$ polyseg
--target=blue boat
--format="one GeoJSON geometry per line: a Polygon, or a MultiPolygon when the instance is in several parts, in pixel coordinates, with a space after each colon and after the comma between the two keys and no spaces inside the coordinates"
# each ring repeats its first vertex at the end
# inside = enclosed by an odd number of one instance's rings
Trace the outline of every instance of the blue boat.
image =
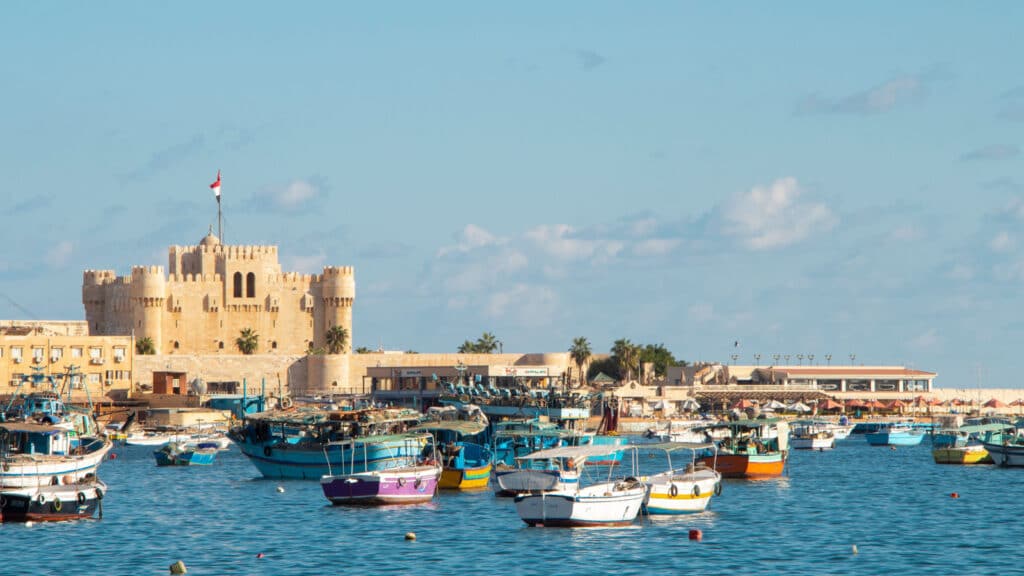
{"type": "Polygon", "coordinates": [[[422,415],[415,411],[394,409],[372,409],[348,411],[334,411],[306,408],[291,408],[252,415],[229,432],[229,436],[263,476],[270,478],[306,479],[317,480],[342,467],[355,473],[388,469],[415,463],[427,442],[421,434],[416,442],[410,442],[406,431],[420,421],[422,415]],[[355,449],[350,439],[375,439],[364,448],[355,449]]]}
{"type": "Polygon", "coordinates": [[[212,465],[218,450],[214,447],[201,447],[197,445],[190,445],[174,442],[170,442],[154,452],[157,466],[175,466],[212,465]]]}
{"type": "Polygon", "coordinates": [[[864,434],[868,444],[876,446],[915,446],[920,444],[924,438],[925,434],[923,430],[915,429],[909,426],[903,425],[890,424],[881,427],[875,432],[864,434]]]}

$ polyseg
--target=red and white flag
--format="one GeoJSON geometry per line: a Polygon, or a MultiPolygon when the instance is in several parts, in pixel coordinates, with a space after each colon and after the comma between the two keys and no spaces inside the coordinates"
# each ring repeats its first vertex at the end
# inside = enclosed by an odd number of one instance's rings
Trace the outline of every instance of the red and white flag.
{"type": "Polygon", "coordinates": [[[219,201],[221,194],[221,174],[219,169],[218,171],[217,178],[215,182],[210,185],[210,187],[214,192],[216,197],[219,201]]]}

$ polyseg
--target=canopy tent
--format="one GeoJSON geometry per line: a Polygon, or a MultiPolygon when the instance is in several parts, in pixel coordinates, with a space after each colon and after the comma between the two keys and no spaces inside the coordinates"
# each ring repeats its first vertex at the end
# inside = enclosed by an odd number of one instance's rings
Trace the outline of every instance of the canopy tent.
{"type": "Polygon", "coordinates": [[[879,409],[885,409],[887,405],[878,400],[872,400],[864,403],[864,408],[879,409]]]}
{"type": "Polygon", "coordinates": [[[591,384],[600,385],[614,384],[616,381],[615,379],[600,371],[595,377],[590,380],[591,384]]]}
{"type": "Polygon", "coordinates": [[[850,399],[845,401],[845,406],[849,408],[862,408],[867,407],[865,402],[861,400],[857,399],[850,399]]]}
{"type": "Polygon", "coordinates": [[[785,404],[776,400],[772,400],[762,406],[763,409],[778,410],[787,408],[785,404]]]}
{"type": "Polygon", "coordinates": [[[756,405],[753,401],[746,399],[742,399],[735,403],[732,407],[733,409],[744,410],[748,408],[754,407],[756,405]]]}
{"type": "Polygon", "coordinates": [[[801,402],[796,402],[785,406],[786,410],[799,413],[807,413],[813,410],[807,405],[801,402]]]}
{"type": "Polygon", "coordinates": [[[995,409],[1008,407],[1005,403],[996,398],[993,398],[985,402],[983,406],[987,408],[991,408],[995,409]]]}
{"type": "Polygon", "coordinates": [[[827,399],[818,403],[818,409],[823,411],[830,410],[841,409],[845,406],[841,403],[831,399],[827,399]]]}
{"type": "Polygon", "coordinates": [[[900,400],[896,399],[889,402],[885,404],[885,408],[892,410],[907,408],[907,404],[900,400]]]}

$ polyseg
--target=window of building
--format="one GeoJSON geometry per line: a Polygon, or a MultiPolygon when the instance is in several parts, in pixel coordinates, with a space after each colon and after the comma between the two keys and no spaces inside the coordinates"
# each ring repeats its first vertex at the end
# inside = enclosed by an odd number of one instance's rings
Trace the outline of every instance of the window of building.
{"type": "Polygon", "coordinates": [[[225,345],[223,341],[219,341],[218,344],[218,349],[223,350],[225,347],[225,345]]]}
{"type": "Polygon", "coordinates": [[[98,373],[92,373],[88,374],[88,382],[91,384],[95,384],[100,382],[100,374],[98,373]]]}
{"type": "Polygon", "coordinates": [[[4,348],[0,347],[0,357],[1,359],[4,355],[4,348]]]}
{"type": "Polygon", "coordinates": [[[89,357],[92,359],[98,359],[102,357],[102,348],[98,347],[91,347],[89,350],[89,357]]]}
{"type": "Polygon", "coordinates": [[[62,348],[51,348],[50,353],[51,362],[59,362],[63,356],[63,352],[62,348]]]}
{"type": "Polygon", "coordinates": [[[277,344],[276,339],[275,341],[271,341],[271,348],[273,349],[277,349],[277,344]]]}
{"type": "Polygon", "coordinates": [[[233,293],[234,297],[238,298],[242,297],[242,275],[240,272],[236,272],[233,276],[233,293]]]}
{"type": "Polygon", "coordinates": [[[123,362],[125,358],[126,353],[126,349],[121,347],[114,347],[113,352],[115,362],[123,362]]]}
{"type": "Polygon", "coordinates": [[[180,348],[180,344],[179,341],[174,341],[173,344],[173,348],[176,350],[180,348]]]}
{"type": "Polygon", "coordinates": [[[23,356],[22,347],[11,347],[11,358],[16,362],[20,362],[23,356]]]}
{"type": "Polygon", "coordinates": [[[71,350],[71,357],[74,358],[81,358],[83,353],[83,348],[81,347],[72,347],[71,350]]]}
{"type": "Polygon", "coordinates": [[[44,347],[32,347],[32,353],[33,361],[37,363],[42,363],[44,356],[44,347]]]}
{"type": "Polygon", "coordinates": [[[246,296],[249,298],[255,298],[255,274],[252,272],[248,272],[246,279],[246,296]]]}

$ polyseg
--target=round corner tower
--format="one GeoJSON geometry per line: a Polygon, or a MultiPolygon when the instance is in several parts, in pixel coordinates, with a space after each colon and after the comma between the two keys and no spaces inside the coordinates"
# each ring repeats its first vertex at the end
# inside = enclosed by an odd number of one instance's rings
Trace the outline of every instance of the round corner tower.
{"type": "Polygon", "coordinates": [[[346,330],[348,336],[346,350],[350,349],[353,341],[352,312],[355,296],[355,289],[354,268],[349,266],[343,267],[324,267],[319,286],[320,291],[319,306],[314,306],[314,330],[313,341],[316,348],[323,348],[326,344],[326,331],[335,326],[341,326],[346,330]]]}
{"type": "Polygon", "coordinates": [[[162,266],[136,266],[132,268],[130,293],[133,324],[132,328],[136,338],[151,338],[157,354],[163,353],[162,333],[162,317],[166,294],[166,280],[162,266]]]}

